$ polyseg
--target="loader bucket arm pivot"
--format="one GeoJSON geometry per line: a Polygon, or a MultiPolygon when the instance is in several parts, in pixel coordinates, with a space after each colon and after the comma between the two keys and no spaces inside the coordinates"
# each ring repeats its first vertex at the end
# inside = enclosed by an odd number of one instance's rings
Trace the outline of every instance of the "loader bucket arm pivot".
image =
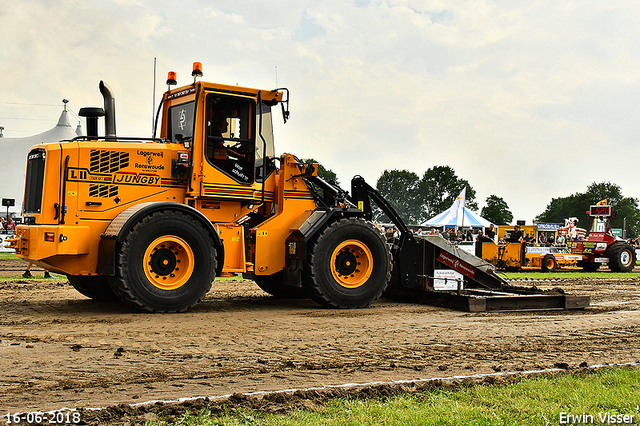
{"type": "Polygon", "coordinates": [[[313,189],[313,186],[309,185],[315,200],[318,204],[327,209],[340,206],[347,207],[356,207],[352,205],[348,198],[348,192],[318,176],[308,176],[303,179],[308,183],[312,183],[318,188],[322,190],[323,197],[313,189]]]}
{"type": "Polygon", "coordinates": [[[352,179],[351,186],[351,201],[364,213],[364,217],[368,220],[372,220],[371,201],[375,203],[387,216],[398,229],[400,236],[394,243],[392,248],[392,252],[394,263],[394,267],[391,280],[391,284],[400,285],[405,288],[415,288],[420,284],[417,267],[421,261],[420,256],[419,243],[414,239],[413,235],[402,219],[395,210],[383,196],[374,188],[369,185],[361,176],[357,175],[352,179]]]}

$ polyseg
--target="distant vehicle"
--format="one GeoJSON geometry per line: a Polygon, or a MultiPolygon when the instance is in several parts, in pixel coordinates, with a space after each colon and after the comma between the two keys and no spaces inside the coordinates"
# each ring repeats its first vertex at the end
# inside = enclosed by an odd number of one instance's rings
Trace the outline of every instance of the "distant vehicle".
{"type": "Polygon", "coordinates": [[[585,240],[580,240],[568,241],[567,244],[573,254],[582,254],[582,259],[579,263],[580,266],[589,271],[595,271],[604,263],[608,264],[610,270],[616,272],[627,272],[632,271],[636,263],[636,256],[635,249],[623,239],[617,236],[613,235],[610,225],[611,218],[615,217],[615,213],[610,205],[606,205],[606,199],[603,204],[592,205],[587,213],[588,216],[592,218],[592,225],[585,240]]]}
{"type": "Polygon", "coordinates": [[[610,220],[615,214],[610,205],[603,204],[591,205],[587,213],[592,219],[592,225],[587,234],[582,228],[577,228],[572,220],[568,221],[567,247],[540,247],[528,246],[524,243],[506,243],[496,244],[492,242],[478,244],[476,255],[502,269],[539,269],[545,272],[554,271],[559,268],[578,269],[583,269],[587,271],[596,271],[604,263],[608,264],[610,270],[616,272],[629,272],[633,270],[637,259],[635,249],[623,239],[614,235],[611,231],[610,220]]]}
{"type": "Polygon", "coordinates": [[[524,243],[516,242],[496,244],[492,242],[478,243],[479,247],[476,250],[476,255],[491,263],[500,269],[509,269],[540,270],[544,272],[551,272],[561,268],[566,268],[579,269],[578,264],[582,259],[582,255],[578,254],[572,254],[568,248],[564,247],[542,247],[528,246],[524,243]]]}

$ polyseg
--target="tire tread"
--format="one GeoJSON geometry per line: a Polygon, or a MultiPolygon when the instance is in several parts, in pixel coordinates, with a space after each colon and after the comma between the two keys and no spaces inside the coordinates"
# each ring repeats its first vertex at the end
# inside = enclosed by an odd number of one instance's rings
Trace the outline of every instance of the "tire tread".
{"type": "Polygon", "coordinates": [[[385,238],[372,223],[361,218],[343,218],[326,226],[313,241],[310,245],[308,251],[308,261],[305,268],[305,273],[303,279],[303,283],[307,295],[316,302],[326,307],[339,308],[361,308],[369,306],[372,302],[378,299],[386,289],[389,283],[391,277],[392,263],[392,257],[385,238]],[[340,227],[347,227],[350,226],[366,227],[374,231],[374,235],[379,239],[379,243],[385,247],[385,258],[381,261],[387,264],[385,269],[384,285],[379,288],[370,300],[360,301],[353,303],[353,301],[338,301],[319,285],[317,277],[318,272],[318,268],[322,266],[317,264],[318,248],[318,243],[323,239],[340,227]]]}
{"type": "MultiPolygon", "coordinates": [[[[122,259],[127,259],[131,251],[135,247],[132,242],[139,238],[155,220],[162,216],[175,216],[179,221],[192,224],[198,228],[203,235],[208,235],[206,229],[198,223],[198,221],[188,215],[178,211],[163,211],[153,213],[143,218],[133,227],[123,243],[116,249],[116,274],[110,281],[111,287],[114,292],[123,303],[137,310],[149,312],[157,312],[168,313],[183,312],[201,301],[210,289],[215,275],[216,257],[212,256],[213,265],[211,278],[206,286],[201,291],[197,300],[187,306],[173,308],[159,308],[150,306],[136,296],[131,284],[125,279],[129,274],[129,265],[122,259]]],[[[213,249],[211,254],[215,254],[215,249],[213,249]]]]}

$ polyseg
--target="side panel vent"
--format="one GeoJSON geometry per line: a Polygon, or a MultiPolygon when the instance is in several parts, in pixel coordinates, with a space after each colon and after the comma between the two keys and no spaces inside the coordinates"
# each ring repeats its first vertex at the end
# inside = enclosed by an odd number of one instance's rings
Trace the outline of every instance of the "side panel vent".
{"type": "Polygon", "coordinates": [[[114,197],[118,195],[118,186],[116,185],[90,184],[89,187],[89,196],[91,197],[106,198],[110,198],[114,197]]]}
{"type": "Polygon", "coordinates": [[[91,150],[90,155],[90,173],[113,173],[129,166],[129,153],[127,152],[100,150],[91,150]]]}

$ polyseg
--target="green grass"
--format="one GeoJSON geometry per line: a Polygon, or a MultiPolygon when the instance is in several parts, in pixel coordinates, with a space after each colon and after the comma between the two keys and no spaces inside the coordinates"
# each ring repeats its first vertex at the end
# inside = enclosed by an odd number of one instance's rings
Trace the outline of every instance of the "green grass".
{"type": "Polygon", "coordinates": [[[16,260],[20,259],[12,252],[0,252],[0,260],[16,260]]]}
{"type": "Polygon", "coordinates": [[[7,283],[19,281],[23,282],[28,281],[67,281],[67,277],[64,275],[51,273],[51,278],[43,278],[43,272],[36,272],[32,270],[33,277],[28,278],[24,278],[21,272],[19,275],[5,276],[0,276],[0,283],[7,283]]]}
{"type": "Polygon", "coordinates": [[[543,378],[525,379],[513,384],[501,386],[484,386],[478,385],[457,390],[438,389],[414,394],[404,394],[383,400],[336,399],[318,410],[298,410],[283,415],[271,414],[245,409],[228,410],[224,415],[216,416],[205,410],[196,415],[187,414],[174,421],[159,421],[147,422],[146,426],[180,425],[191,426],[218,425],[317,425],[325,426],[340,425],[511,425],[556,425],[560,423],[561,413],[576,415],[593,415],[593,424],[601,424],[599,416],[625,414],[634,416],[635,425],[640,421],[640,369],[612,369],[591,374],[577,375],[565,375],[543,378]]]}

